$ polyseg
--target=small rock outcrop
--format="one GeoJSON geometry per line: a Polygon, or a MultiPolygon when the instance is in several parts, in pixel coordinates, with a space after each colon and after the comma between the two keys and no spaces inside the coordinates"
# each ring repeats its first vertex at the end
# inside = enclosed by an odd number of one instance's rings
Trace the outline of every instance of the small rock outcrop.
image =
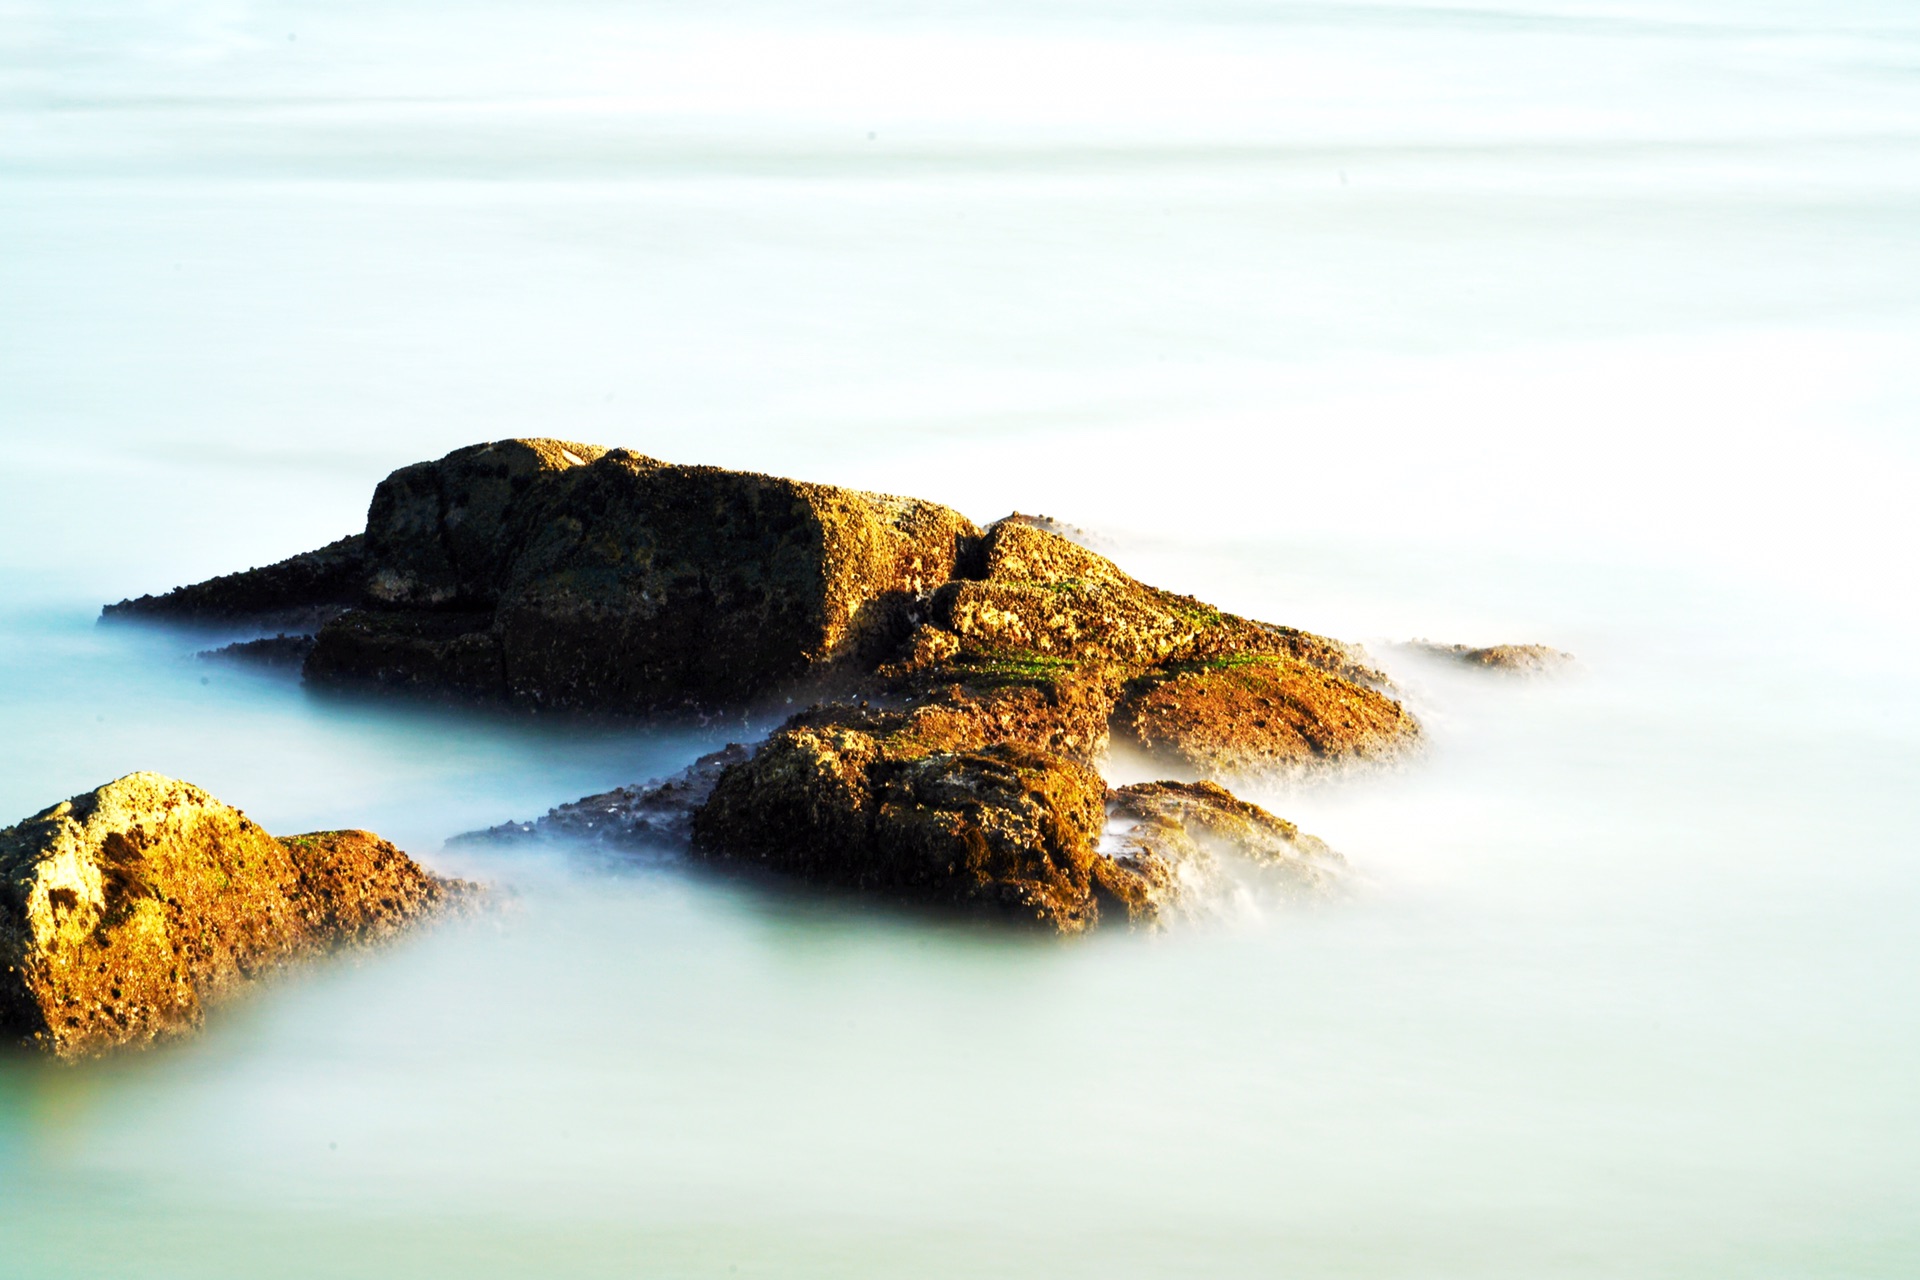
{"type": "Polygon", "coordinates": [[[682,849],[691,841],[694,813],[705,803],[724,771],[751,758],[747,747],[731,743],[723,749],[703,756],[671,777],[617,788],[554,807],[540,819],[504,824],[455,836],[449,843],[471,845],[509,844],[532,838],[555,838],[631,849],[646,847],[682,849]]]}
{"type": "Polygon", "coordinates": [[[258,628],[314,629],[359,601],[364,586],[367,566],[365,537],[356,533],[315,550],[263,567],[225,575],[156,596],[148,595],[105,606],[104,619],[147,620],[204,625],[243,624],[258,628]]]}
{"type": "Polygon", "coordinates": [[[333,831],[278,838],[197,787],[152,773],[137,773],[66,801],[0,832],[0,1036],[64,1057],[82,1057],[185,1033],[201,1024],[205,1007],[249,978],[289,961],[389,936],[473,888],[435,877],[389,843],[365,831],[333,831]]]}
{"type": "Polygon", "coordinates": [[[1403,647],[1428,656],[1451,660],[1470,667],[1524,674],[1543,674],[1567,667],[1575,661],[1574,655],[1540,644],[1502,644],[1477,648],[1462,644],[1447,645],[1416,639],[1403,647]]]}

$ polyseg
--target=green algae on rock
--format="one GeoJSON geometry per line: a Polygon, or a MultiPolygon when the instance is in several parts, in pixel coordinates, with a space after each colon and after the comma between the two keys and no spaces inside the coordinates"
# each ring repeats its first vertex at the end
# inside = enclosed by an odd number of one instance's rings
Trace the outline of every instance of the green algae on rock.
{"type": "Polygon", "coordinates": [[[333,831],[276,839],[241,813],[188,783],[138,772],[49,808],[0,833],[0,1035],[62,1057],[83,1057],[181,1034],[199,1026],[206,1005],[270,967],[344,945],[375,941],[430,913],[470,887],[433,876],[392,845],[365,831],[333,831]]]}

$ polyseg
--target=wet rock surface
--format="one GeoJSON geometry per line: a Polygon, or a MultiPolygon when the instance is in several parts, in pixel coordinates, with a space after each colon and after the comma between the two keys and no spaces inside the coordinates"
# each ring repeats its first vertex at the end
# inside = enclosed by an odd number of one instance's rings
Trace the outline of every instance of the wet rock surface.
{"type": "Polygon", "coordinates": [[[63,1057],[81,1057],[181,1034],[200,1025],[207,1004],[275,966],[344,946],[375,942],[475,891],[474,886],[435,877],[389,843],[366,831],[333,831],[278,838],[197,787],[155,774],[134,774],[59,804],[0,832],[0,1033],[10,1040],[63,1057]]]}

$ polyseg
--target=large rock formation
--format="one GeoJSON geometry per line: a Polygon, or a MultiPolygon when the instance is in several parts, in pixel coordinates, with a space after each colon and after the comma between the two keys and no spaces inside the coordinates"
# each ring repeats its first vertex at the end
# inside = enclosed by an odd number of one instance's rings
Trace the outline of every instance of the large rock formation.
{"type": "MultiPolygon", "coordinates": [[[[961,514],[936,504],[711,467],[674,466],[628,451],[548,440],[511,440],[467,448],[396,472],[377,487],[357,550],[354,607],[322,626],[303,670],[310,682],[396,686],[459,698],[615,713],[738,703],[792,684],[870,669],[912,624],[919,597],[951,578],[980,531],[961,514]]],[[[200,619],[212,598],[226,604],[256,595],[279,609],[295,558],[285,564],[110,607],[110,615],[200,619]]],[[[338,582],[329,576],[316,608],[336,603],[338,582]]]]}
{"type": "MultiPolygon", "coordinates": [[[[984,530],[936,504],[713,468],[670,465],[635,453],[545,439],[479,445],[393,473],[376,491],[358,548],[361,578],[354,606],[321,627],[302,670],[312,683],[367,682],[463,699],[619,713],[734,707],[781,692],[827,698],[789,721],[749,758],[709,763],[673,791],[633,787],[554,812],[549,821],[688,837],[700,851],[834,884],[1012,914],[1072,932],[1116,908],[1136,919],[1155,914],[1186,882],[1163,871],[1200,862],[1182,846],[1107,855],[1108,794],[1096,771],[1113,737],[1179,770],[1227,773],[1302,769],[1393,755],[1417,739],[1418,728],[1358,649],[1311,633],[1234,616],[1202,601],[1141,583],[1043,518],[1012,516],[984,530]]],[[[208,585],[117,607],[150,615],[196,608],[208,585]]],[[[280,601],[284,565],[261,588],[280,601]]]]}
{"type": "Polygon", "coordinates": [[[54,806],[0,833],[0,1036],[68,1058],[184,1033],[200,1024],[205,1006],[241,982],[273,966],[348,944],[378,941],[471,887],[438,879],[390,844],[365,831],[332,831],[275,839],[241,813],[187,783],[139,772],[54,806]]]}

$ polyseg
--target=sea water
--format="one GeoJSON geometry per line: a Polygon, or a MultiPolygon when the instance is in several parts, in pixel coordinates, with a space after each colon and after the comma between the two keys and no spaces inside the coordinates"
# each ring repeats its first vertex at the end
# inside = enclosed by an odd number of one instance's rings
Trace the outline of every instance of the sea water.
{"type": "Polygon", "coordinates": [[[500,890],[498,911],[263,985],[187,1044],[78,1068],[0,1061],[0,1273],[32,1277],[717,1276],[1907,1277],[1920,1270],[1919,683],[1912,657],[1920,424],[1920,11],[1889,0],[864,3],[9,3],[0,13],[0,821],[142,768],[189,778],[280,832],[358,824],[500,890]],[[1372,643],[1429,731],[1406,768],[1247,792],[1347,854],[1354,892],[1317,908],[1244,899],[1163,932],[1057,942],[701,873],[662,855],[443,846],[449,836],[672,769],[757,727],[569,724],[312,694],[289,675],[200,661],[208,637],[95,624],[100,603],[283,557],[354,530],[387,471],[470,442],[534,433],[930,498],[986,521],[1016,508],[1072,521],[1138,576],[1247,614],[1372,643]],[[1579,655],[1563,677],[1507,680],[1390,648],[1409,639],[1546,642],[1579,655]]]}

